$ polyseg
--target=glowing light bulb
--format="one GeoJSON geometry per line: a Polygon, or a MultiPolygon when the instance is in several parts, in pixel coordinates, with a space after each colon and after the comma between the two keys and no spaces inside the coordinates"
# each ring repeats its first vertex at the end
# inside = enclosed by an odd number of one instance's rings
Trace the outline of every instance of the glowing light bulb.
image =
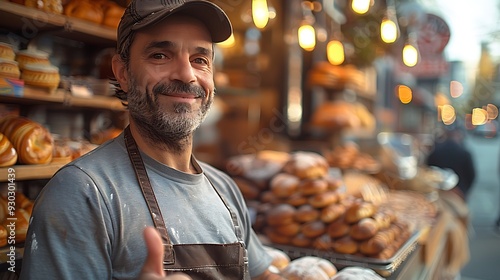
{"type": "Polygon", "coordinates": [[[418,51],[415,46],[414,46],[410,44],[406,44],[403,49],[402,55],[403,61],[404,64],[409,67],[413,67],[417,64],[418,60],[418,51]]]}
{"type": "Polygon", "coordinates": [[[395,42],[398,37],[398,28],[395,22],[387,18],[384,18],[381,24],[381,31],[380,29],[381,35],[381,39],[386,43],[391,43],[395,42]]]}
{"type": "Polygon", "coordinates": [[[369,9],[371,1],[369,0],[353,0],[351,6],[353,11],[359,14],[365,14],[369,9]]]}
{"type": "Polygon", "coordinates": [[[261,29],[265,27],[267,24],[269,20],[269,9],[267,4],[267,0],[252,0],[252,18],[254,23],[256,27],[261,29]]]}
{"type": "Polygon", "coordinates": [[[403,85],[399,85],[397,88],[397,95],[401,103],[406,104],[410,103],[412,100],[413,96],[411,88],[407,86],[403,85]]]}
{"type": "Polygon", "coordinates": [[[298,30],[298,34],[299,44],[304,50],[311,51],[313,50],[316,44],[315,34],[315,30],[314,27],[308,24],[303,24],[305,25],[300,26],[298,30]]]}
{"type": "Polygon", "coordinates": [[[339,65],[343,63],[345,58],[344,51],[343,43],[337,40],[331,40],[327,45],[327,57],[329,62],[333,65],[339,65]]]}

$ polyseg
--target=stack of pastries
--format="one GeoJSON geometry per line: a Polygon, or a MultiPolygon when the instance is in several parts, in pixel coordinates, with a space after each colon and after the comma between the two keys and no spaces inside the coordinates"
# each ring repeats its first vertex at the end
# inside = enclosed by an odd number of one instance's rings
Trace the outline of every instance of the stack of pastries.
{"type": "Polygon", "coordinates": [[[410,237],[411,229],[407,223],[400,220],[394,212],[386,208],[379,208],[378,204],[350,194],[346,192],[342,179],[331,176],[328,172],[329,166],[327,159],[317,153],[309,152],[297,152],[291,154],[280,170],[268,180],[267,187],[258,194],[252,195],[259,203],[250,202],[249,206],[256,206],[257,213],[254,225],[255,230],[264,235],[274,244],[313,249],[336,253],[381,259],[388,259],[392,257],[406,240],[410,237]]]}

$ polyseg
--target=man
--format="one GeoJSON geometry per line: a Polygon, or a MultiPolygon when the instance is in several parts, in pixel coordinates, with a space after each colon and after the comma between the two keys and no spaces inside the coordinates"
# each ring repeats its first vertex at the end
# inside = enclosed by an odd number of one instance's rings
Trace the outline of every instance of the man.
{"type": "Polygon", "coordinates": [[[227,39],[232,31],[229,19],[220,8],[208,1],[156,0],[135,0],[128,6],[118,28],[117,53],[111,60],[117,87],[116,94],[129,109],[130,124],[120,136],[60,169],[42,190],[36,201],[26,243],[21,279],[161,279],[164,271],[172,279],[186,279],[173,273],[182,272],[197,279],[280,279],[278,275],[270,273],[268,269],[271,261],[251,227],[250,218],[242,196],[234,182],[227,175],[204,163],[196,161],[192,154],[193,132],[201,123],[209,110],[215,94],[213,75],[213,44],[227,39]],[[156,228],[160,235],[160,245],[155,245],[155,232],[150,227],[156,228]],[[151,256],[146,261],[148,248],[151,256]]]}

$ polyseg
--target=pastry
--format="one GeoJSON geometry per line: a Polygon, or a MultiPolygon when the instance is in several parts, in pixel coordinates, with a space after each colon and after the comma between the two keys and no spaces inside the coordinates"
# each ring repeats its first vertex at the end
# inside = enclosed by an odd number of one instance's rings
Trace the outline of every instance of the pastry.
{"type": "Polygon", "coordinates": [[[329,280],[383,280],[386,278],[384,278],[379,275],[373,270],[369,268],[362,267],[358,267],[352,266],[354,267],[347,267],[341,270],[334,276],[329,280]]]}
{"type": "Polygon", "coordinates": [[[23,70],[26,64],[37,64],[50,65],[49,56],[49,54],[45,52],[37,50],[21,50],[16,53],[16,57],[15,59],[18,63],[19,69],[23,70]]]}
{"type": "Polygon", "coordinates": [[[305,256],[294,260],[282,271],[281,276],[289,280],[328,280],[332,277],[337,274],[337,269],[334,264],[327,260],[318,257],[310,256],[305,256]]]}
{"type": "Polygon", "coordinates": [[[305,204],[297,208],[296,212],[294,217],[295,221],[302,223],[311,222],[316,220],[319,218],[320,214],[319,210],[315,208],[308,204],[305,204]]]}
{"type": "Polygon", "coordinates": [[[375,207],[372,203],[361,201],[354,203],[346,210],[345,221],[352,224],[357,222],[364,218],[371,217],[375,212],[375,207]]]}
{"type": "Polygon", "coordinates": [[[54,142],[51,134],[46,128],[35,122],[23,117],[9,116],[1,120],[0,123],[1,132],[10,139],[18,154],[18,159],[21,164],[43,164],[50,163],[53,156],[54,142]]]}
{"type": "Polygon", "coordinates": [[[273,229],[275,232],[284,236],[288,236],[292,237],[298,234],[301,230],[301,225],[298,223],[290,223],[284,225],[274,226],[273,229]]]}
{"type": "Polygon", "coordinates": [[[352,225],[350,231],[350,235],[354,240],[358,240],[359,241],[368,239],[374,236],[378,231],[379,230],[377,222],[374,219],[370,218],[364,218],[357,222],[356,224],[352,225]]]}
{"type": "Polygon", "coordinates": [[[266,219],[267,224],[271,226],[280,226],[290,224],[294,222],[294,218],[296,211],[296,210],[293,206],[286,204],[279,204],[270,209],[267,214],[266,219]]]}
{"type": "Polygon", "coordinates": [[[314,238],[318,237],[326,232],[326,227],[324,223],[320,221],[311,221],[313,222],[308,222],[303,225],[301,229],[301,233],[306,237],[310,238],[314,238]]]}
{"type": "Polygon", "coordinates": [[[272,261],[271,265],[272,265],[278,269],[278,271],[280,271],[287,267],[291,261],[290,257],[287,254],[280,250],[271,247],[265,246],[264,247],[264,248],[268,254],[272,257],[272,261]]]}
{"type": "Polygon", "coordinates": [[[344,208],[346,207],[341,204],[331,204],[321,210],[320,219],[322,221],[325,223],[330,223],[336,220],[345,214],[346,209],[344,208]]]}
{"type": "Polygon", "coordinates": [[[299,178],[293,175],[285,173],[279,173],[271,179],[270,184],[270,189],[277,197],[284,198],[289,197],[295,193],[298,187],[299,183],[299,178]]]}
{"type": "Polygon", "coordinates": [[[323,208],[335,203],[338,201],[338,195],[336,191],[325,191],[325,192],[313,195],[313,196],[309,198],[309,202],[313,207],[318,208],[323,208]]]}
{"type": "Polygon", "coordinates": [[[125,9],[116,3],[111,1],[105,1],[102,5],[103,17],[102,24],[109,27],[116,28],[118,27],[121,18],[124,13],[125,9]]]}
{"type": "Polygon", "coordinates": [[[2,42],[0,42],[0,58],[7,60],[15,60],[15,52],[13,47],[12,46],[12,45],[2,42]]]}
{"type": "Polygon", "coordinates": [[[343,217],[342,217],[329,224],[327,228],[327,233],[333,238],[340,238],[347,235],[348,234],[350,230],[350,225],[346,224],[345,222],[343,217]]]}
{"type": "Polygon", "coordinates": [[[64,11],[63,13],[67,16],[81,19],[98,24],[102,24],[104,15],[101,5],[98,5],[87,0],[72,0],[64,6],[64,11]]]}
{"type": "Polygon", "coordinates": [[[299,233],[291,239],[291,245],[298,247],[307,248],[312,246],[312,239],[307,237],[303,234],[301,233],[299,233]]]}
{"type": "Polygon", "coordinates": [[[335,252],[343,254],[354,254],[359,251],[358,250],[358,242],[357,242],[350,237],[350,236],[347,235],[345,236],[335,240],[332,245],[332,248],[335,252]]]}
{"type": "Polygon", "coordinates": [[[316,178],[312,179],[305,179],[301,181],[297,189],[298,192],[305,196],[309,196],[324,193],[328,188],[328,184],[324,179],[320,178],[316,178]]]}
{"type": "Polygon", "coordinates": [[[311,179],[324,177],[327,175],[329,166],[327,160],[322,156],[316,153],[310,152],[296,152],[290,156],[290,158],[283,167],[283,170],[287,173],[292,174],[302,179],[311,179]]]}
{"type": "Polygon", "coordinates": [[[8,138],[2,133],[0,133],[0,167],[5,167],[14,165],[17,161],[18,157],[17,152],[8,138]]]}
{"type": "Polygon", "coordinates": [[[59,86],[60,78],[59,69],[56,67],[51,65],[35,64],[25,64],[22,71],[21,76],[22,80],[24,80],[25,84],[28,85],[47,88],[50,89],[55,89],[59,86]]]}
{"type": "Polygon", "coordinates": [[[2,77],[18,79],[20,78],[20,70],[17,62],[13,60],[9,60],[0,58],[0,77],[2,77]]]}

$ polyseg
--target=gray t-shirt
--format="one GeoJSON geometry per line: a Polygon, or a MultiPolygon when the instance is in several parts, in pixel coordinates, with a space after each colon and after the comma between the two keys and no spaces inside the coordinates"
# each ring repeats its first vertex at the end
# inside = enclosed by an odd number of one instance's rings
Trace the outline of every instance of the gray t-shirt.
{"type": "MultiPolygon", "coordinates": [[[[137,181],[125,147],[123,135],[102,145],[95,150],[60,169],[42,190],[36,201],[25,245],[21,275],[21,279],[133,279],[138,276],[147,254],[143,238],[143,231],[146,226],[153,226],[153,222],[137,181]]],[[[209,182],[214,184],[236,214],[244,234],[243,238],[248,251],[250,273],[252,277],[259,275],[267,269],[271,261],[251,227],[251,221],[243,198],[236,185],[226,174],[204,163],[199,163],[204,174],[188,174],[173,169],[156,161],[142,153],[149,177],[165,220],[169,235],[173,244],[220,243],[232,243],[238,241],[227,209],[209,182]]]]}

